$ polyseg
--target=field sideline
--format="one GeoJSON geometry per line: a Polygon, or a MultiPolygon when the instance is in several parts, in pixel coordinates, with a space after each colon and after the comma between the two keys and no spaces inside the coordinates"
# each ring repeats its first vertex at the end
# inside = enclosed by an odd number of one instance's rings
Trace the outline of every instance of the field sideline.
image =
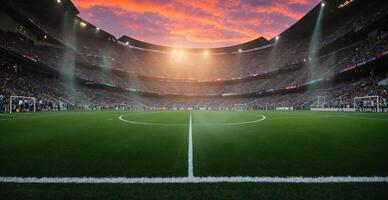
{"type": "MultiPolygon", "coordinates": [[[[388,135],[388,115],[380,113],[344,113],[297,111],[292,112],[250,111],[231,112],[223,111],[130,111],[103,111],[99,112],[26,113],[12,115],[0,114],[0,183],[0,194],[10,195],[34,189],[38,195],[46,182],[61,183],[86,183],[85,187],[97,188],[86,177],[91,177],[99,181],[108,178],[101,187],[105,187],[107,183],[167,183],[172,179],[171,186],[161,184],[161,188],[165,187],[176,190],[193,186],[186,186],[187,183],[202,183],[194,188],[229,187],[227,182],[234,182],[236,189],[231,191],[231,196],[248,184],[267,188],[270,183],[283,183],[294,189],[293,183],[314,184],[325,183],[324,188],[360,187],[359,197],[386,197],[386,193],[388,178],[388,135]],[[365,183],[344,183],[339,187],[336,182],[367,182],[365,183]]],[[[144,190],[136,185],[127,187],[138,188],[134,191],[144,190]]],[[[293,191],[282,191],[282,195],[287,194],[293,191]]],[[[334,192],[342,193],[335,188],[334,192]]],[[[199,193],[204,191],[198,188],[199,193]]]]}

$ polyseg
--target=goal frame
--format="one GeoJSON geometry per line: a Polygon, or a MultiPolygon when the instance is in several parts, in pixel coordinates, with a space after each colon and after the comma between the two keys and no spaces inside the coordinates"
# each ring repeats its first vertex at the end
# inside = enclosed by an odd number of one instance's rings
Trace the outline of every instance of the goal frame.
{"type": "Polygon", "coordinates": [[[379,112],[380,110],[380,101],[379,103],[380,97],[376,95],[372,96],[368,96],[354,97],[353,99],[353,103],[354,111],[357,111],[356,106],[357,105],[356,102],[357,100],[364,99],[368,99],[375,98],[377,99],[376,106],[376,112],[379,112]]]}
{"type": "MultiPolygon", "coordinates": [[[[59,97],[58,100],[58,106],[60,111],[63,111],[61,106],[61,102],[64,102],[73,106],[74,108],[75,106],[75,104],[66,99],[62,97],[59,97]]],[[[67,108],[66,109],[67,111],[67,108]]]]}
{"type": "Polygon", "coordinates": [[[244,110],[248,110],[248,104],[235,104],[233,105],[234,109],[234,110],[238,111],[239,110],[243,111],[244,110]],[[239,109],[242,108],[244,109],[239,109]],[[241,108],[238,108],[239,107],[241,108]]]}
{"type": "Polygon", "coordinates": [[[20,96],[12,95],[11,97],[10,95],[9,108],[9,114],[12,114],[12,105],[13,99],[17,98],[28,99],[32,99],[33,101],[33,112],[36,112],[36,98],[34,97],[20,96]]]}
{"type": "Polygon", "coordinates": [[[326,103],[326,96],[317,96],[317,108],[324,108],[326,103]]]}

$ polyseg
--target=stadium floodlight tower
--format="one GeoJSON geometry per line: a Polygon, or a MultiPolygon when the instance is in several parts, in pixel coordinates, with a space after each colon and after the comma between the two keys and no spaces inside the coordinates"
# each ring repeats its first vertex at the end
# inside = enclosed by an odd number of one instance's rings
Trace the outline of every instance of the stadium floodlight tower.
{"type": "Polygon", "coordinates": [[[316,20],[315,26],[313,30],[311,39],[308,50],[308,57],[311,58],[312,62],[311,61],[311,66],[314,70],[316,62],[315,64],[315,62],[318,52],[318,48],[317,48],[319,41],[321,37],[323,20],[324,11],[325,3],[323,2],[321,2],[321,9],[319,10],[319,14],[316,20]]]}
{"type": "Polygon", "coordinates": [[[17,106],[23,106],[25,105],[21,105],[25,103],[25,102],[21,100],[28,100],[32,101],[33,105],[32,106],[32,112],[36,112],[36,98],[34,97],[18,96],[10,96],[9,107],[9,114],[12,114],[12,109],[13,111],[12,107],[14,100],[18,99],[20,100],[15,103],[19,105],[17,106]]]}

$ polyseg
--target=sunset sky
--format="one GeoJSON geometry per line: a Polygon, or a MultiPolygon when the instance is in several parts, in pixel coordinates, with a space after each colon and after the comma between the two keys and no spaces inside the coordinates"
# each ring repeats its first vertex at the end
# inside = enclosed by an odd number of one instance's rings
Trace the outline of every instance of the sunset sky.
{"type": "Polygon", "coordinates": [[[148,42],[165,45],[180,47],[219,47],[232,45],[249,41],[257,38],[261,36],[270,39],[286,29],[302,17],[316,5],[321,1],[319,0],[72,0],[80,11],[80,17],[118,37],[125,35],[148,42]]]}

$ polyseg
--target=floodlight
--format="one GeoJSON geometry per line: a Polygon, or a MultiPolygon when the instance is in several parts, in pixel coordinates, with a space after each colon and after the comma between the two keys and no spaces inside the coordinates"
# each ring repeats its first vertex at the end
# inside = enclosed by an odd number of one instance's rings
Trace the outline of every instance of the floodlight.
{"type": "Polygon", "coordinates": [[[60,4],[61,2],[61,0],[57,0],[57,3],[60,4]]]}
{"type": "Polygon", "coordinates": [[[325,3],[323,1],[321,4],[321,7],[324,7],[325,5],[325,3]]]}
{"type": "Polygon", "coordinates": [[[241,53],[242,51],[242,49],[240,49],[237,51],[241,53]]]}
{"type": "Polygon", "coordinates": [[[86,27],[88,25],[84,22],[80,22],[80,26],[82,27],[86,27]]]}

